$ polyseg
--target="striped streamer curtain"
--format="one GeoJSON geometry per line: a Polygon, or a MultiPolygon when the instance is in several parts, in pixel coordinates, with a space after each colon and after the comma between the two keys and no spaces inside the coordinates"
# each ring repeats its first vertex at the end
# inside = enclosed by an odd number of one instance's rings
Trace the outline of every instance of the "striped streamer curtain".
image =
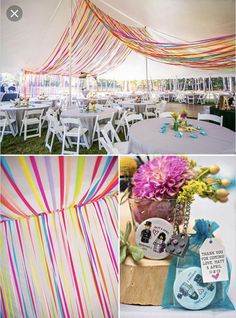
{"type": "Polygon", "coordinates": [[[77,317],[117,317],[118,298],[118,238],[117,225],[118,221],[117,206],[117,157],[52,157],[33,157],[2,157],[1,164],[0,265],[0,317],[28,317],[32,318],[51,317],[57,318],[62,317],[70,318],[77,317]]]}

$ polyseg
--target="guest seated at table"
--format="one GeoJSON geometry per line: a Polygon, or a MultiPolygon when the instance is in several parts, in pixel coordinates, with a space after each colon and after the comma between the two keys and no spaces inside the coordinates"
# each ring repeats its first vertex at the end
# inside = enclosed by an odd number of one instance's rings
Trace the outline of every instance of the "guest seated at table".
{"type": "Polygon", "coordinates": [[[0,88],[0,91],[1,93],[5,93],[6,91],[6,84],[4,83],[3,82],[0,88]]]}
{"type": "Polygon", "coordinates": [[[16,91],[16,87],[14,83],[12,85],[8,87],[8,91],[11,92],[15,92],[16,91]]]}

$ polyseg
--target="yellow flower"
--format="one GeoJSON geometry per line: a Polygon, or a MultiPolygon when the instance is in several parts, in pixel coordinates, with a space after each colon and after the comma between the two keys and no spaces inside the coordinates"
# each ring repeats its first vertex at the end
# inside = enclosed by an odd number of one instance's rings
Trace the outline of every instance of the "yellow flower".
{"type": "Polygon", "coordinates": [[[133,175],[137,170],[138,166],[137,161],[130,157],[121,157],[120,160],[120,176],[127,176],[132,177],[133,175]]]}
{"type": "Polygon", "coordinates": [[[172,112],[171,115],[174,119],[175,120],[177,120],[179,117],[179,113],[177,112],[172,112]]]}

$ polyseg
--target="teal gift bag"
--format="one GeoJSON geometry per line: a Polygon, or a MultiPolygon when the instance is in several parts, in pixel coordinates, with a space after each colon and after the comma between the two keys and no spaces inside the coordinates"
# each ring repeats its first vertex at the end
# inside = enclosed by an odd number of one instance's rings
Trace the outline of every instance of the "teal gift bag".
{"type": "Polygon", "coordinates": [[[196,232],[195,234],[191,235],[188,249],[184,257],[178,257],[174,256],[172,260],[169,268],[162,301],[162,307],[167,308],[179,308],[192,310],[211,309],[235,310],[234,306],[228,296],[228,291],[230,283],[231,273],[231,269],[227,258],[228,281],[223,281],[211,283],[204,283],[202,277],[201,265],[199,251],[200,248],[206,239],[214,237],[213,232],[220,227],[216,222],[210,222],[202,219],[200,220],[196,220],[194,228],[196,232]]]}

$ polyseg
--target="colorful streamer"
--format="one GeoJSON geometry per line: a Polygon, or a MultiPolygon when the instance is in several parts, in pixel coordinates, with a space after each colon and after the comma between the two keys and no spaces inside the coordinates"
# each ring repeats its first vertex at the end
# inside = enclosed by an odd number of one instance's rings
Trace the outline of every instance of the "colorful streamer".
{"type": "Polygon", "coordinates": [[[72,207],[76,204],[83,206],[89,203],[92,203],[112,192],[116,189],[118,183],[117,168],[117,158],[106,156],[93,157],[79,156],[75,158],[57,156],[59,157],[43,156],[36,157],[32,156],[27,157],[1,157],[1,198],[2,208],[0,214],[0,222],[12,219],[18,219],[61,211],[72,207]],[[85,186],[84,180],[89,180],[89,185],[85,186]],[[47,192],[45,189],[46,184],[47,192]]]}
{"type": "Polygon", "coordinates": [[[148,56],[160,62],[173,65],[179,65],[192,68],[205,69],[213,70],[214,69],[226,69],[235,67],[235,34],[227,35],[213,38],[190,42],[184,44],[168,42],[169,43],[163,43],[155,41],[147,31],[141,28],[131,27],[121,23],[112,18],[93,4],[90,0],[85,0],[94,14],[107,29],[111,34],[133,50],[148,56]]]}
{"type": "Polygon", "coordinates": [[[72,20],[71,33],[70,32],[70,23],[67,27],[57,45],[51,55],[41,68],[34,70],[25,70],[25,74],[33,73],[38,74],[66,75],[79,76],[82,72],[92,76],[106,72],[123,63],[127,56],[130,54],[131,50],[118,39],[110,35],[105,26],[98,20],[84,0],[78,0],[76,5],[72,20]],[[71,40],[71,47],[70,44],[70,38],[71,40]]]}
{"type": "Polygon", "coordinates": [[[192,68],[209,70],[224,69],[231,69],[235,67],[235,36],[234,34],[180,44],[171,42],[165,43],[158,42],[154,40],[145,28],[132,27],[121,23],[111,17],[97,7],[90,0],[78,0],[74,12],[72,20],[71,33],[69,24],[51,55],[41,68],[33,70],[24,70],[25,75],[30,74],[68,75],[77,76],[84,74],[95,76],[111,70],[121,64],[133,50],[159,62],[174,65],[178,65],[192,68]],[[70,37],[72,41],[70,46],[70,37]]]}
{"type": "Polygon", "coordinates": [[[1,161],[2,172],[3,194],[0,229],[0,318],[16,317],[29,318],[62,318],[79,317],[83,318],[118,317],[118,265],[117,261],[118,241],[118,218],[116,189],[117,185],[117,158],[109,157],[52,157],[26,157],[19,159],[15,157],[3,157],[1,161]],[[15,200],[10,202],[11,196],[15,200]],[[56,210],[52,210],[55,203],[56,210]]]}

